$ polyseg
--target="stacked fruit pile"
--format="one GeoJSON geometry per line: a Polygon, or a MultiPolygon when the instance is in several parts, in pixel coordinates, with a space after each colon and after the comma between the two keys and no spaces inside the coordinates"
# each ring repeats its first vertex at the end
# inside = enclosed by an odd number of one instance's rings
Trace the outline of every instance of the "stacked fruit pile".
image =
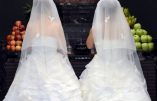
{"type": "Polygon", "coordinates": [[[129,8],[123,8],[124,13],[129,24],[131,29],[132,34],[134,38],[135,44],[138,51],[146,52],[150,52],[153,51],[154,47],[154,42],[153,44],[152,40],[153,39],[144,28],[143,30],[142,27],[140,23],[136,23],[137,19],[138,18],[136,18],[130,14],[129,10],[127,9],[129,8]]]}
{"type": "Polygon", "coordinates": [[[7,50],[13,52],[17,52],[21,51],[22,44],[25,33],[25,27],[22,23],[22,21],[16,21],[14,26],[13,26],[11,34],[7,35],[6,39],[7,41],[7,47],[6,45],[7,50]]]}
{"type": "Polygon", "coordinates": [[[132,27],[133,27],[137,20],[138,19],[134,17],[136,16],[132,16],[130,13],[128,8],[123,8],[123,11],[128,22],[131,28],[132,27]]]}

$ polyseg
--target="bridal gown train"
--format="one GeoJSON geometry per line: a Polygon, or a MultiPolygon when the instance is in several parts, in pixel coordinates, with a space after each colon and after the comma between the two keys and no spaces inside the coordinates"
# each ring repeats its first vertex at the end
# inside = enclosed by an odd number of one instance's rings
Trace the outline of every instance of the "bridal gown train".
{"type": "Polygon", "coordinates": [[[4,100],[5,101],[81,101],[80,95],[79,85],[78,80],[74,73],[72,68],[61,54],[57,52],[57,40],[51,37],[46,37],[41,39],[39,38],[35,38],[32,42],[33,47],[37,48],[33,48],[31,53],[28,57],[27,60],[22,63],[19,68],[17,72],[14,80],[4,100]]]}
{"type": "MultiPolygon", "coordinates": [[[[141,74],[137,69],[136,65],[130,62],[128,58],[127,58],[125,54],[129,52],[129,50],[116,49],[116,50],[105,49],[101,51],[103,52],[99,52],[99,54],[96,54],[91,62],[86,66],[86,70],[84,71],[80,77],[80,78],[82,93],[84,101],[151,101],[146,88],[145,85],[145,81],[141,78],[141,74]]],[[[114,41],[115,45],[122,45],[122,42],[118,41],[114,41]]]]}

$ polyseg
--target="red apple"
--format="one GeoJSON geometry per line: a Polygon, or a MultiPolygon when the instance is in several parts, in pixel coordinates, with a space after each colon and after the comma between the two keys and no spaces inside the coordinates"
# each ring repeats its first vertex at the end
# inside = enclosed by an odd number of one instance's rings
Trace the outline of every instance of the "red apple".
{"type": "Polygon", "coordinates": [[[26,34],[22,35],[22,39],[24,39],[25,35],[26,34]]]}
{"type": "Polygon", "coordinates": [[[19,20],[15,22],[15,24],[17,27],[21,27],[19,26],[22,25],[22,22],[19,20]]]}
{"type": "Polygon", "coordinates": [[[17,52],[20,51],[21,51],[21,46],[16,46],[15,49],[17,52]]]}
{"type": "Polygon", "coordinates": [[[15,36],[13,35],[12,34],[10,39],[12,40],[15,40],[15,36]]]}
{"type": "Polygon", "coordinates": [[[15,46],[15,41],[13,40],[9,43],[13,46],[15,46]]]}
{"type": "Polygon", "coordinates": [[[17,26],[13,26],[12,30],[14,31],[18,30],[18,27],[17,26]]]}
{"type": "Polygon", "coordinates": [[[7,44],[10,45],[11,45],[11,41],[8,41],[7,44]]]}
{"type": "Polygon", "coordinates": [[[24,35],[25,33],[25,31],[20,32],[21,35],[24,35]]]}
{"type": "Polygon", "coordinates": [[[10,34],[15,35],[16,34],[15,31],[11,31],[13,32],[10,34]]]}
{"type": "Polygon", "coordinates": [[[15,46],[11,46],[11,51],[14,52],[15,50],[15,46]]]}
{"type": "Polygon", "coordinates": [[[11,40],[11,35],[7,35],[6,40],[9,41],[11,40]]]}
{"type": "Polygon", "coordinates": [[[21,40],[22,39],[21,35],[17,34],[19,35],[14,36],[16,37],[16,40],[21,40]]]}
{"type": "Polygon", "coordinates": [[[19,34],[20,34],[20,30],[15,30],[16,35],[19,34]]]}
{"type": "Polygon", "coordinates": [[[22,41],[16,41],[16,46],[21,46],[22,45],[22,41]]]}
{"type": "Polygon", "coordinates": [[[8,45],[6,46],[7,50],[10,50],[12,48],[10,47],[12,46],[8,45]]]}
{"type": "Polygon", "coordinates": [[[21,30],[25,30],[25,26],[24,25],[20,25],[19,28],[21,30]]]}

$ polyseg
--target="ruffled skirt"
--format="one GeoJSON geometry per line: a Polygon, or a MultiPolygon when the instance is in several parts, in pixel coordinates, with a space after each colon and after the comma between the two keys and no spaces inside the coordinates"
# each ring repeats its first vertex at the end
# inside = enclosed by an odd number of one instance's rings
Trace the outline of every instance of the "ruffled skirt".
{"type": "Polygon", "coordinates": [[[33,52],[30,56],[29,56],[27,60],[22,63],[19,67],[13,82],[4,100],[5,101],[82,101],[81,98],[80,86],[77,78],[72,68],[66,61],[62,56],[61,54],[57,53],[50,52],[49,54],[41,54],[33,52]]]}
{"type": "Polygon", "coordinates": [[[84,101],[151,101],[151,100],[147,91],[145,80],[142,80],[141,75],[138,71],[135,65],[134,65],[130,63],[126,60],[112,62],[112,63],[108,61],[104,62],[102,58],[99,58],[102,56],[99,56],[95,55],[94,59],[86,66],[86,70],[84,71],[80,77],[81,87],[83,98],[84,101]]]}

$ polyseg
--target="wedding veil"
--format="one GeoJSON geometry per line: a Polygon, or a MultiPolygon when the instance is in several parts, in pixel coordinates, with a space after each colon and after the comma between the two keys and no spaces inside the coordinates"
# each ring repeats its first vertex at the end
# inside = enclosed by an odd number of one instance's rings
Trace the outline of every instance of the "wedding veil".
{"type": "MultiPolygon", "coordinates": [[[[112,59],[116,57],[117,58],[122,59],[122,57],[125,57],[126,60],[133,64],[134,64],[135,70],[136,73],[137,71],[143,82],[145,86],[145,80],[137,53],[133,38],[132,34],[131,33],[130,28],[124,14],[120,4],[118,1],[119,0],[100,0],[97,5],[95,12],[92,28],[92,30],[95,46],[98,55],[103,53],[105,57],[106,56],[108,62],[109,58],[113,58],[112,59]],[[107,50],[110,52],[106,52],[105,54],[105,50],[107,50]]],[[[112,63],[114,63],[113,60],[112,63]]],[[[106,61],[105,59],[104,62],[106,61]]]]}
{"type": "MultiPolygon", "coordinates": [[[[26,60],[31,53],[33,49],[35,49],[38,47],[42,47],[39,51],[43,52],[43,56],[45,53],[46,47],[52,47],[51,44],[45,44],[45,38],[52,38],[56,40],[57,40],[57,51],[61,53],[64,56],[62,57],[67,57],[67,49],[66,42],[65,38],[64,33],[58,12],[55,4],[53,0],[33,0],[33,4],[31,13],[29,21],[27,25],[26,32],[26,34],[23,41],[21,53],[21,56],[18,69],[19,69],[21,64],[26,60]],[[34,46],[33,43],[34,39],[38,39],[39,42],[40,40],[40,44],[37,45],[39,46],[34,46]]],[[[46,59],[46,55],[45,54],[45,59],[46,59]]],[[[44,58],[43,61],[45,61],[44,58]]]]}

